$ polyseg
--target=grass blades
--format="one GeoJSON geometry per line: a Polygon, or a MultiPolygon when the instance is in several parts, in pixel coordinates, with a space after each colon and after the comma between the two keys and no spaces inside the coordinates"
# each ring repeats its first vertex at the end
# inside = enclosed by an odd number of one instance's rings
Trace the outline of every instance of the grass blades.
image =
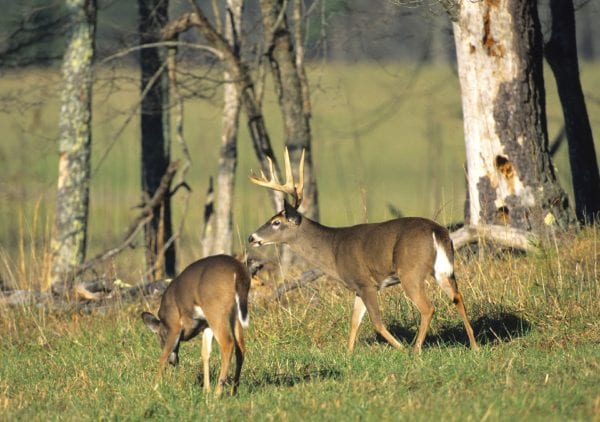
{"type": "MultiPolygon", "coordinates": [[[[251,307],[251,325],[247,333],[247,356],[237,397],[204,395],[201,383],[200,338],[181,345],[180,366],[170,369],[155,389],[159,350],[156,340],[139,319],[141,310],[158,308],[158,297],[149,304],[142,300],[88,313],[72,310],[53,310],[34,306],[0,307],[0,412],[3,420],[196,419],[309,420],[598,420],[600,414],[600,317],[598,277],[598,226],[560,239],[561,248],[551,247],[536,256],[492,255],[460,259],[457,274],[482,351],[471,352],[459,317],[432,282],[431,297],[437,309],[422,355],[414,355],[408,346],[415,333],[418,315],[397,287],[387,289],[380,298],[386,323],[407,348],[395,351],[376,335],[368,319],[362,324],[355,353],[348,355],[345,349],[353,295],[329,280],[289,293],[282,303],[254,300],[251,307]]],[[[211,379],[215,380],[220,360],[212,358],[211,379]]]]}

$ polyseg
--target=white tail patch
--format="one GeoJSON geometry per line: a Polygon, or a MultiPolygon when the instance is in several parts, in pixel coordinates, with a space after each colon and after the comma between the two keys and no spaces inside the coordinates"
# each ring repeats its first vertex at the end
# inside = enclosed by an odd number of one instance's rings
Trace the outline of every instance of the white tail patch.
{"type": "Polygon", "coordinates": [[[239,298],[238,294],[236,292],[235,297],[236,304],[237,306],[238,318],[243,328],[247,328],[249,325],[249,316],[248,311],[245,317],[242,314],[239,298]]]}
{"type": "Polygon", "coordinates": [[[441,283],[443,276],[449,276],[453,274],[454,270],[453,265],[450,261],[448,257],[444,248],[437,243],[437,240],[434,232],[432,232],[434,246],[436,253],[434,265],[434,274],[437,282],[441,283]]]}

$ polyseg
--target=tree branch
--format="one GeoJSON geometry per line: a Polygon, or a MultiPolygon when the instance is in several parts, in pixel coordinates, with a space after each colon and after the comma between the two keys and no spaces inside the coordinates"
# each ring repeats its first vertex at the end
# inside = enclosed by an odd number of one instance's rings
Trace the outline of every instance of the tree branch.
{"type": "Polygon", "coordinates": [[[73,277],[76,277],[85,271],[118,254],[128,247],[133,247],[135,238],[139,232],[153,217],[153,210],[161,205],[163,199],[166,195],[170,195],[170,185],[176,173],[179,166],[179,161],[175,161],[170,163],[165,173],[162,178],[159,186],[152,197],[143,207],[137,218],[132,222],[127,230],[122,243],[115,247],[110,248],[91,259],[85,262],[73,270],[73,277]]]}

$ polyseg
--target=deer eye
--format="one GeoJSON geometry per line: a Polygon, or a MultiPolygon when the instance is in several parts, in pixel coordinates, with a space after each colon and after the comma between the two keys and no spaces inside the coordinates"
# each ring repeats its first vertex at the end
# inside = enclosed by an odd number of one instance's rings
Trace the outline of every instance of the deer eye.
{"type": "Polygon", "coordinates": [[[281,221],[279,220],[273,220],[271,224],[273,227],[277,228],[281,225],[281,221]]]}

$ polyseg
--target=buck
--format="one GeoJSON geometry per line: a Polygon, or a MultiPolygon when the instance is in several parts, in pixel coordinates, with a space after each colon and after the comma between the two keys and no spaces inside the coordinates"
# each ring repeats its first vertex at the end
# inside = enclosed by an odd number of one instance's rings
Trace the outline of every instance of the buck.
{"type": "Polygon", "coordinates": [[[286,244],[296,253],[356,293],[351,319],[348,350],[353,351],[358,329],[366,311],[378,333],[396,349],[402,346],[383,324],[378,301],[378,292],[382,289],[398,283],[402,285],[405,293],[420,312],[420,323],[414,343],[415,352],[420,353],[435,309],[426,294],[426,279],[431,273],[440,287],[454,303],[462,319],[472,349],[479,349],[466,313],[463,297],[458,289],[454,272],[454,251],[448,230],[431,220],[416,217],[400,218],[380,223],[355,225],[350,227],[334,228],[324,226],[303,216],[298,210],[302,201],[304,153],[301,158],[299,169],[299,183],[295,184],[291,169],[289,155],[286,148],[285,155],[286,184],[281,185],[278,181],[270,159],[270,179],[261,170],[260,177],[251,175],[250,180],[255,184],[291,195],[294,201],[293,206],[284,200],[284,209],[272,217],[249,237],[249,243],[255,247],[271,244],[286,244]]]}
{"type": "Polygon", "coordinates": [[[169,285],[163,294],[157,317],[149,312],[143,312],[141,316],[147,327],[157,334],[162,351],[160,356],[158,378],[163,374],[167,361],[173,366],[177,365],[179,359],[178,355],[180,342],[189,340],[202,333],[202,353],[204,384],[204,391],[210,393],[209,364],[213,335],[219,344],[221,353],[221,365],[215,391],[216,396],[221,394],[225,383],[233,351],[235,350],[236,365],[232,388],[232,394],[237,390],[243,364],[245,347],[243,337],[243,328],[248,327],[248,294],[250,286],[250,278],[244,265],[236,259],[227,255],[215,255],[196,261],[184,269],[169,285]]]}

